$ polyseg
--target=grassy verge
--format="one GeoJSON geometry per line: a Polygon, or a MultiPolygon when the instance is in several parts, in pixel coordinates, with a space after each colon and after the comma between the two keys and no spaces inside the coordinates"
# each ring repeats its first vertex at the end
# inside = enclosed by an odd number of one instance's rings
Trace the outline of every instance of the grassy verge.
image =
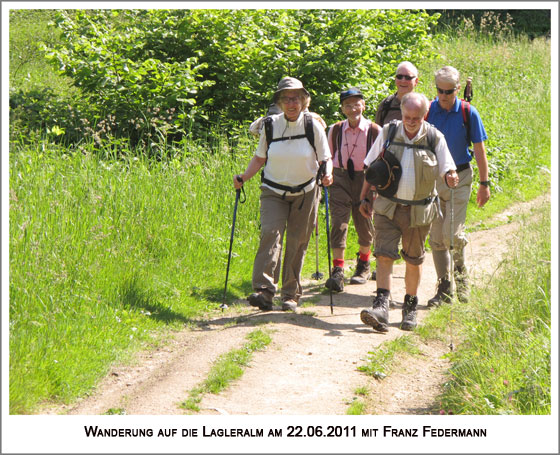
{"type": "Polygon", "coordinates": [[[210,393],[217,394],[228,387],[230,383],[243,375],[244,369],[249,363],[252,357],[252,352],[264,349],[271,341],[271,337],[266,331],[260,330],[256,330],[248,334],[249,342],[245,344],[242,348],[228,352],[217,359],[212,368],[206,380],[200,385],[191,390],[188,399],[181,403],[180,407],[192,411],[196,412],[200,411],[199,404],[205,394],[210,393]]]}
{"type": "Polygon", "coordinates": [[[551,286],[550,265],[551,252],[550,207],[540,207],[524,217],[523,229],[519,233],[512,249],[495,274],[488,278],[487,283],[473,287],[471,302],[467,305],[444,306],[430,312],[416,332],[425,339],[436,338],[447,342],[451,340],[458,349],[448,354],[452,364],[444,390],[439,399],[440,409],[452,414],[549,414],[551,395],[550,357],[551,351],[551,335],[550,290],[551,286]]]}
{"type": "MultiPolygon", "coordinates": [[[[448,353],[451,364],[442,394],[437,398],[437,407],[441,413],[469,415],[524,415],[551,414],[551,252],[550,207],[542,206],[523,216],[521,230],[512,248],[496,272],[481,284],[474,284],[470,304],[446,305],[431,311],[412,335],[401,337],[383,344],[368,357],[367,363],[357,368],[377,380],[384,379],[403,359],[418,352],[415,340],[437,340],[453,344],[454,350],[448,353]]],[[[347,414],[365,414],[368,409],[367,391],[360,390],[350,405],[347,414]]]]}
{"type": "Polygon", "coordinates": [[[551,410],[551,256],[550,207],[541,207],[526,218],[515,246],[487,285],[474,288],[472,303],[455,307],[453,317],[458,336],[462,341],[458,349],[450,354],[452,366],[449,372],[450,380],[445,383],[444,392],[440,397],[441,409],[454,414],[549,414],[551,410]]]}
{"type": "MultiPolygon", "coordinates": [[[[39,144],[35,150],[16,150],[10,154],[10,407],[12,413],[30,412],[45,399],[65,402],[90,390],[113,362],[124,360],[130,351],[156,342],[162,333],[196,323],[200,316],[217,307],[222,298],[235,193],[225,186],[233,173],[231,159],[213,155],[197,161],[185,158],[159,163],[146,163],[132,160],[108,161],[93,154],[62,154],[50,144],[39,144]],[[216,186],[216,180],[224,181],[224,186],[216,186]]],[[[233,251],[228,287],[228,300],[248,293],[254,246],[258,233],[258,219],[248,215],[247,210],[257,211],[257,198],[249,197],[246,204],[240,206],[236,229],[233,251]]]]}

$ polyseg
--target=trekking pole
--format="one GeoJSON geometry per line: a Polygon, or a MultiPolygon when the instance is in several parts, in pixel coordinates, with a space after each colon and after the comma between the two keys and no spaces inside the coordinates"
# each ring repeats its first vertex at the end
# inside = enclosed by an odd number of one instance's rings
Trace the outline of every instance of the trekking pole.
{"type": "MultiPolygon", "coordinates": [[[[316,181],[319,186],[323,186],[326,212],[326,234],[327,244],[328,258],[328,262],[329,280],[332,276],[331,265],[330,234],[329,219],[328,190],[328,189],[322,185],[321,181],[324,176],[326,172],[326,163],[324,160],[320,165],[317,174],[316,181]]],[[[329,286],[330,306],[331,314],[333,314],[333,303],[332,290],[329,286]]]]}
{"type": "Polygon", "coordinates": [[[317,216],[315,224],[315,238],[316,254],[315,259],[316,257],[316,272],[312,275],[312,279],[319,280],[323,278],[323,273],[319,272],[319,255],[318,234],[319,233],[318,226],[318,210],[317,212],[317,216]]]}
{"type": "MultiPolygon", "coordinates": [[[[232,251],[232,247],[234,235],[236,216],[238,204],[240,197],[241,191],[243,191],[243,199],[240,203],[244,203],[246,199],[245,192],[243,186],[241,188],[236,190],[236,195],[233,216],[229,247],[228,259],[226,271],[226,276],[223,297],[223,301],[220,307],[222,309],[222,313],[225,308],[229,308],[226,302],[226,295],[230,264],[232,251]]],[[[244,181],[238,176],[236,177],[239,183],[244,181]]]]}
{"type": "MultiPolygon", "coordinates": [[[[332,279],[331,262],[330,236],[329,217],[328,192],[328,189],[325,187],[323,187],[324,191],[325,202],[326,212],[326,235],[327,241],[328,259],[328,263],[329,279],[332,279]]],[[[330,306],[331,314],[333,314],[333,304],[332,285],[329,289],[330,301],[330,306]]]]}
{"type": "MultiPolygon", "coordinates": [[[[454,256],[453,258],[454,248],[454,188],[451,188],[450,191],[451,195],[450,200],[450,293],[453,299],[454,293],[454,256]]],[[[453,302],[450,307],[450,343],[449,347],[452,352],[454,349],[452,323],[453,325],[453,302]]]]}

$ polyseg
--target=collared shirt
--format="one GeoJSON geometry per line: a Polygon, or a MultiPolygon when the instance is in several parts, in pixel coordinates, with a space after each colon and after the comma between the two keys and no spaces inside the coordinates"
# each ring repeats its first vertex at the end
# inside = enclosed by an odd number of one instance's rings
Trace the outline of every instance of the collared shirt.
{"type": "MultiPolygon", "coordinates": [[[[444,134],[449,149],[457,166],[472,161],[472,156],[469,151],[469,145],[467,139],[467,132],[463,120],[463,115],[461,109],[461,100],[456,97],[455,103],[449,111],[447,111],[439,106],[439,96],[435,101],[431,103],[427,121],[433,125],[444,134]]],[[[479,114],[475,107],[471,103],[470,110],[470,133],[472,143],[478,143],[489,139],[486,133],[479,114]]]]}
{"type": "MultiPolygon", "coordinates": [[[[363,170],[363,162],[367,153],[367,134],[371,121],[362,116],[359,123],[355,128],[351,128],[347,119],[342,123],[341,136],[341,147],[342,167],[347,170],[347,163],[350,156],[354,164],[354,168],[357,172],[363,170]]],[[[333,141],[332,134],[333,128],[331,127],[328,134],[328,143],[332,154],[333,166],[337,168],[341,168],[339,160],[338,152],[333,141]]]]}
{"type": "MultiPolygon", "coordinates": [[[[332,175],[332,164],[326,135],[323,128],[317,121],[313,119],[314,139],[316,154],[306,137],[298,139],[290,139],[271,143],[267,154],[267,147],[265,129],[261,130],[259,142],[256,153],[259,158],[268,158],[264,168],[266,178],[276,183],[291,187],[299,185],[313,179],[304,189],[306,193],[315,186],[315,179],[319,166],[318,162],[327,161],[327,173],[332,175]]],[[[285,118],[283,113],[271,116],[273,120],[273,138],[305,135],[304,122],[304,115],[303,111],[295,121],[289,121],[285,118]]],[[[268,187],[278,193],[284,193],[284,191],[268,187]]]]}
{"type": "MultiPolygon", "coordinates": [[[[415,192],[415,174],[413,154],[413,148],[405,147],[403,153],[400,163],[401,163],[402,173],[395,198],[408,200],[413,200],[415,192]]],[[[448,149],[444,136],[438,131],[440,138],[436,146],[435,151],[440,175],[443,179],[447,171],[456,169],[453,159],[448,149]]],[[[383,145],[383,134],[379,134],[367,155],[364,161],[364,166],[369,166],[378,156],[381,152],[383,145]]],[[[398,121],[397,134],[402,134],[405,143],[412,144],[428,132],[426,122],[423,122],[417,134],[413,139],[409,139],[403,131],[402,121],[398,121]]]]}

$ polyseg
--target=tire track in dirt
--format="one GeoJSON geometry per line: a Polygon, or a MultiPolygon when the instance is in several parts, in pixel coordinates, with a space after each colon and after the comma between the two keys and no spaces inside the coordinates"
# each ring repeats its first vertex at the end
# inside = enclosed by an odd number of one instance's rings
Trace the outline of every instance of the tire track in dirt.
{"type": "MultiPolygon", "coordinates": [[[[386,341],[408,334],[398,328],[401,318],[401,306],[404,295],[404,263],[394,266],[392,298],[397,303],[391,308],[389,333],[381,334],[362,324],[359,317],[361,309],[370,305],[376,285],[373,280],[364,285],[346,285],[344,293],[333,295],[334,315],[330,313],[329,294],[321,294],[315,306],[297,309],[297,313],[269,312],[264,313],[247,306],[244,300],[242,308],[232,307],[197,328],[178,332],[169,344],[154,351],[141,353],[135,365],[115,367],[100,384],[96,392],[71,406],[50,409],[46,414],[101,414],[112,408],[124,409],[128,415],[170,415],[187,413],[177,405],[188,397],[188,391],[203,381],[218,356],[245,343],[245,336],[256,327],[270,329],[273,341],[265,351],[254,352],[252,362],[241,378],[219,395],[206,394],[200,404],[202,414],[295,415],[341,415],[345,413],[357,387],[369,385],[376,414],[426,414],[434,411],[434,398],[438,395],[448,363],[440,356],[448,350],[445,343],[422,345],[423,355],[415,357],[383,381],[376,381],[357,370],[371,350],[386,341]]],[[[467,254],[472,279],[484,282],[495,271],[520,223],[516,221],[492,229],[470,233],[467,254]]],[[[425,303],[434,294],[436,278],[431,256],[427,253],[419,294],[418,321],[420,325],[428,310],[425,303]]],[[[535,205],[550,203],[550,194],[529,203],[519,204],[497,217],[507,220],[535,205]]],[[[304,301],[322,292],[321,283],[311,280],[305,283],[304,301]]]]}

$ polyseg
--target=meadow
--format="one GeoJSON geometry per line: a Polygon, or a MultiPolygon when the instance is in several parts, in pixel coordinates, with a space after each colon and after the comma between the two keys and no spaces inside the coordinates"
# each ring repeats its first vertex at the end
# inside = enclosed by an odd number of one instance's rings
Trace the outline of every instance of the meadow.
{"type": "MultiPolygon", "coordinates": [[[[101,150],[85,140],[77,151],[55,141],[51,130],[29,147],[27,141],[12,140],[9,153],[10,381],[10,414],[38,413],[44,405],[70,402],[90,391],[114,362],[126,362],[134,351],[162,344],[172,332],[193,325],[217,311],[222,300],[235,195],[232,177],[243,170],[257,146],[247,132],[233,142],[217,130],[208,135],[209,142],[197,141],[178,147],[169,147],[163,159],[155,160],[136,155],[125,143],[111,144],[101,150]]],[[[491,169],[492,201],[481,210],[471,201],[467,223],[474,228],[484,228],[485,219],[516,202],[531,199],[550,189],[551,153],[550,42],[543,39],[510,38],[495,41],[472,35],[439,38],[437,45],[439,59],[418,62],[421,77],[418,91],[434,97],[433,70],[448,63],[474,79],[474,104],[481,113],[489,138],[486,144],[491,169]]],[[[228,285],[227,302],[242,299],[251,292],[252,265],[259,234],[259,191],[257,177],[245,185],[247,201],[239,206],[228,285]]],[[[324,205],[320,217],[320,268],[327,273],[324,205]]],[[[303,273],[308,278],[315,270],[314,248],[310,247],[303,273]]],[[[347,257],[354,260],[357,249],[356,238],[350,235],[347,257]]],[[[373,105],[365,114],[374,117],[373,105]]]]}

